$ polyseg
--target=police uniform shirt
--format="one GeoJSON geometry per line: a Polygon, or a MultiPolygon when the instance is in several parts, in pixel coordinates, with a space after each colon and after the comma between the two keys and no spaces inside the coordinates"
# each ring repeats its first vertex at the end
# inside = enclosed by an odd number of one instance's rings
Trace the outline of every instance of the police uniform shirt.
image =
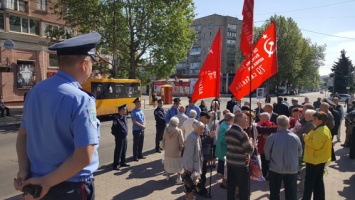
{"type": "MultiPolygon", "coordinates": [[[[131,119],[138,122],[139,123],[143,125],[144,125],[144,120],[145,118],[144,113],[142,109],[140,109],[136,108],[132,110],[131,115],[131,119]]],[[[134,130],[141,130],[141,128],[133,123],[132,128],[134,130]]]]}
{"type": "Polygon", "coordinates": [[[126,137],[128,133],[127,121],[127,117],[125,116],[118,115],[114,118],[113,123],[111,130],[112,134],[118,137],[122,138],[126,138],[126,137]]]}
{"type": "Polygon", "coordinates": [[[161,124],[165,125],[166,121],[165,120],[165,110],[163,108],[157,107],[154,111],[155,121],[156,119],[156,125],[163,125],[161,124]]]}
{"type": "Polygon", "coordinates": [[[186,115],[189,116],[190,116],[190,112],[191,110],[195,110],[197,114],[195,118],[197,121],[200,117],[201,110],[198,106],[194,105],[195,106],[190,107],[192,106],[188,106],[186,111],[186,115]]]}
{"type": "Polygon", "coordinates": [[[165,118],[166,123],[169,123],[171,118],[179,113],[178,109],[176,109],[172,106],[168,111],[165,117],[165,118]]]}
{"type": "Polygon", "coordinates": [[[73,77],[66,73],[59,70],[56,75],[37,84],[34,88],[30,90],[26,98],[23,117],[21,127],[25,129],[27,134],[27,152],[30,162],[31,176],[36,177],[46,175],[57,168],[73,154],[75,148],[91,145],[95,145],[92,161],[84,168],[75,175],[67,180],[71,182],[78,182],[86,180],[92,177],[92,173],[97,169],[99,164],[97,151],[100,135],[100,123],[96,116],[95,98],[88,93],[82,90],[80,85],[73,77]]]}

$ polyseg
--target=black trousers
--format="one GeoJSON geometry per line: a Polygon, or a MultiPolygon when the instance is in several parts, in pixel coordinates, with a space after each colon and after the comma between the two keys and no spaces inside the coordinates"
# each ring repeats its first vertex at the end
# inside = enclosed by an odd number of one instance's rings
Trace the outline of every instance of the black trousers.
{"type": "Polygon", "coordinates": [[[322,163],[315,165],[308,163],[306,163],[306,173],[304,185],[304,191],[302,200],[310,200],[313,192],[313,200],[325,200],[325,191],[324,186],[323,175],[325,164],[326,163],[322,163]]]}
{"type": "Polygon", "coordinates": [[[242,200],[249,200],[250,196],[250,178],[249,167],[237,167],[227,164],[227,199],[230,200],[235,200],[236,185],[237,186],[239,187],[239,199],[242,200]]]}
{"type": "Polygon", "coordinates": [[[144,131],[142,130],[133,130],[133,159],[138,159],[142,157],[143,157],[142,154],[144,139],[144,131]]]}
{"type": "Polygon", "coordinates": [[[126,162],[126,158],[127,144],[127,140],[126,136],[125,138],[115,136],[115,146],[114,155],[113,168],[116,168],[120,163],[120,165],[124,165],[126,162]]]}
{"type": "Polygon", "coordinates": [[[84,182],[63,182],[57,185],[52,187],[49,191],[42,199],[43,200],[64,200],[62,199],[69,200],[94,200],[95,198],[95,194],[94,183],[93,178],[89,180],[84,182]]]}
{"type": "Polygon", "coordinates": [[[155,145],[155,150],[158,151],[160,150],[160,146],[159,145],[161,140],[162,140],[164,132],[166,125],[164,124],[160,125],[156,125],[156,130],[155,145]]]}
{"type": "Polygon", "coordinates": [[[9,116],[10,116],[9,108],[7,107],[5,107],[1,109],[1,115],[4,116],[4,112],[6,109],[6,115],[9,116]]]}
{"type": "Polygon", "coordinates": [[[297,173],[293,174],[281,174],[271,171],[269,171],[269,176],[270,180],[269,184],[270,190],[270,200],[280,200],[280,191],[282,182],[284,183],[285,193],[285,199],[288,200],[297,200],[297,173]]]}
{"type": "Polygon", "coordinates": [[[266,177],[268,176],[269,170],[269,161],[265,159],[265,154],[260,154],[261,161],[261,165],[263,177],[267,178],[266,177]]]}
{"type": "Polygon", "coordinates": [[[206,180],[207,168],[207,162],[209,161],[204,160],[202,164],[203,164],[202,167],[202,172],[200,178],[201,176],[201,185],[203,189],[202,188],[202,192],[207,192],[205,184],[206,184],[206,180]]]}

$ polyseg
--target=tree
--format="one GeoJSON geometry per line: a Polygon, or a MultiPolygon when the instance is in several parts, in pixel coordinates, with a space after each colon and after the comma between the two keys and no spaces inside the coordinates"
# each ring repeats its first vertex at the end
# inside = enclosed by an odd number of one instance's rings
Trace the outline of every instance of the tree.
{"type": "Polygon", "coordinates": [[[282,16],[273,15],[259,28],[255,28],[255,42],[259,39],[264,30],[270,25],[271,21],[275,22],[277,33],[277,42],[278,64],[278,73],[270,79],[271,88],[274,88],[280,85],[287,85],[294,89],[301,88],[306,88],[313,89],[317,88],[320,80],[318,70],[321,65],[324,58],[325,45],[321,46],[316,44],[312,44],[311,40],[303,37],[301,32],[296,23],[292,18],[286,18],[282,16]]]}
{"type": "Polygon", "coordinates": [[[333,73],[329,75],[334,78],[334,89],[333,86],[332,86],[328,88],[330,92],[347,93],[349,92],[347,91],[353,92],[355,88],[354,86],[353,79],[354,66],[352,64],[351,60],[346,55],[346,51],[342,49],[340,57],[337,62],[334,62],[334,64],[331,69],[333,73]],[[345,89],[350,86],[350,89],[345,89]]]}
{"type": "Polygon", "coordinates": [[[83,1],[75,0],[59,0],[55,7],[55,11],[69,26],[77,28],[79,32],[84,33],[92,31],[96,31],[102,35],[102,41],[101,48],[103,48],[112,55],[113,59],[112,64],[115,78],[121,75],[121,77],[136,78],[143,73],[153,74],[157,77],[167,77],[173,72],[179,60],[185,59],[188,49],[191,49],[195,39],[195,31],[190,28],[195,16],[194,11],[194,5],[192,0],[95,0],[87,0],[83,1]],[[149,69],[143,70],[144,66],[154,66],[149,69]]]}

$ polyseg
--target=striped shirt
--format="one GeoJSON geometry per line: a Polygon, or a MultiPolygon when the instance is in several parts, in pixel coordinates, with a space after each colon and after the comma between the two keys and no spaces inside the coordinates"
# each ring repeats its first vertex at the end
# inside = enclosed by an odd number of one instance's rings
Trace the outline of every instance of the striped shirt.
{"type": "Polygon", "coordinates": [[[254,151],[252,143],[249,140],[249,138],[246,132],[244,132],[240,126],[236,124],[233,124],[230,129],[227,130],[225,134],[225,138],[227,146],[227,164],[230,165],[237,167],[245,167],[249,165],[249,162],[246,161],[249,160],[249,154],[250,154],[254,151]]]}

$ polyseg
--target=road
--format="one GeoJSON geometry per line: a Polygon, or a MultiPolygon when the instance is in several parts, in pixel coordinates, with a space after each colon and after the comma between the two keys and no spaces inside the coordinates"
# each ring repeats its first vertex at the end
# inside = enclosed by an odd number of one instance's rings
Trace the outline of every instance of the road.
{"type": "MultiPolygon", "coordinates": [[[[13,179],[16,175],[18,167],[17,164],[17,158],[15,146],[18,127],[11,127],[7,129],[0,129],[0,179],[0,199],[19,199],[17,195],[20,194],[14,190],[12,185],[13,179]]],[[[100,163],[101,168],[109,169],[113,159],[114,139],[111,133],[111,121],[102,121],[101,126],[101,136],[99,149],[100,163]]],[[[147,105],[145,111],[148,126],[145,133],[144,152],[153,152],[155,144],[155,122],[152,107],[147,105]]],[[[308,93],[297,96],[287,96],[290,102],[292,97],[297,97],[300,103],[302,103],[305,96],[309,97],[311,102],[315,101],[318,96],[324,97],[324,94],[314,93],[308,93]]],[[[132,156],[132,149],[133,139],[132,134],[128,134],[128,145],[127,156],[128,158],[132,156]]],[[[228,97],[221,97],[221,108],[225,108],[227,102],[231,99],[228,97]]],[[[252,107],[255,108],[257,100],[258,99],[252,98],[252,107]]],[[[182,105],[187,105],[187,98],[182,98],[182,105]]],[[[102,170],[96,173],[96,177],[103,175],[102,170]]],[[[206,105],[210,105],[212,98],[206,100],[206,105]]],[[[276,102],[276,98],[274,96],[271,103],[276,102]]],[[[129,129],[131,129],[131,121],[129,118],[129,129]]],[[[246,98],[241,101],[249,101],[249,98],[246,98]]],[[[164,108],[169,108],[169,105],[165,105],[164,108]]],[[[264,104],[264,98],[260,101],[264,104]]]]}

